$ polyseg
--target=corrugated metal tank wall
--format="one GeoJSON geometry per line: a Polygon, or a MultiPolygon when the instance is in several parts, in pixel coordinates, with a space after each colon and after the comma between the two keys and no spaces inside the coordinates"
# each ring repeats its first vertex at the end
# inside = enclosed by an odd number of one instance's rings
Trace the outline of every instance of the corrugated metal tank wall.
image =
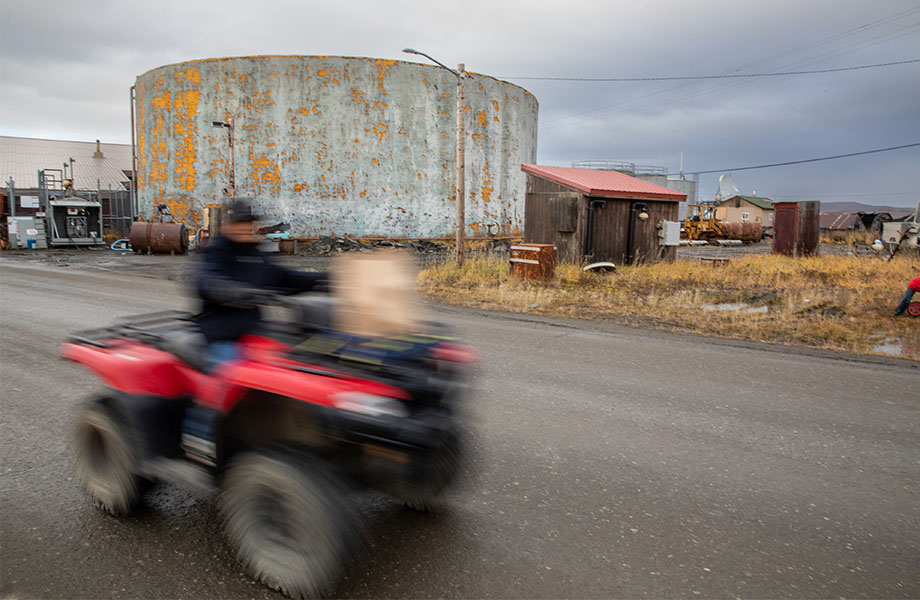
{"type": "MultiPolygon", "coordinates": [[[[166,203],[176,217],[190,226],[201,226],[207,205],[224,201],[231,177],[228,130],[212,125],[232,118],[236,195],[254,197],[267,221],[289,223],[295,236],[339,235],[423,238],[452,236],[455,231],[456,78],[438,67],[392,60],[309,56],[265,56],[201,60],[160,67],[138,77],[136,84],[136,117],[139,212],[150,216],[156,203],[166,203]]],[[[465,80],[467,137],[466,212],[467,235],[517,235],[523,232],[525,180],[519,164],[535,162],[538,104],[534,96],[522,88],[487,76],[472,74],[465,80]]]]}

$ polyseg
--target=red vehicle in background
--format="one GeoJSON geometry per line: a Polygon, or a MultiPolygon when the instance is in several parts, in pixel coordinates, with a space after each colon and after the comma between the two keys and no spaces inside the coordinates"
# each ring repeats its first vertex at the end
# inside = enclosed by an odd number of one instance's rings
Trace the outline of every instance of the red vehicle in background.
{"type": "Polygon", "coordinates": [[[277,299],[295,314],[293,320],[267,322],[261,332],[241,339],[242,358],[214,366],[203,363],[204,340],[186,313],[176,311],[139,315],[107,328],[73,334],[61,347],[62,356],[94,371],[106,384],[102,393],[81,405],[73,438],[74,465],[79,484],[100,507],[114,515],[125,515],[139,502],[146,488],[158,481],[218,488],[227,536],[252,576],[292,597],[310,597],[334,590],[357,540],[360,520],[350,501],[350,490],[372,487],[420,510],[434,510],[463,468],[461,421],[457,409],[476,355],[470,347],[446,335],[443,326],[429,323],[428,332],[384,338],[358,338],[331,329],[335,301],[328,297],[277,299]]]}

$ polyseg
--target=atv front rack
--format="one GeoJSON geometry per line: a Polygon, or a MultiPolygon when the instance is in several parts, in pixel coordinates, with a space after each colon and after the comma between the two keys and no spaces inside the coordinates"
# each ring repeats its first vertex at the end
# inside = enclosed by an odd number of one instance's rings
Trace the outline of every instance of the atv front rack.
{"type": "Polygon", "coordinates": [[[193,321],[192,313],[176,310],[168,310],[125,317],[109,327],[78,331],[66,337],[67,342],[102,348],[110,348],[114,345],[103,340],[124,339],[129,339],[147,342],[157,342],[165,339],[164,332],[174,330],[178,327],[185,326],[193,321]]]}
{"type": "Polygon", "coordinates": [[[377,381],[406,389],[416,400],[433,399],[441,395],[453,377],[447,373],[437,371],[432,350],[444,342],[454,342],[456,338],[425,334],[413,334],[394,337],[370,338],[355,336],[328,329],[318,329],[288,352],[286,357],[313,366],[319,366],[363,378],[377,381]]]}

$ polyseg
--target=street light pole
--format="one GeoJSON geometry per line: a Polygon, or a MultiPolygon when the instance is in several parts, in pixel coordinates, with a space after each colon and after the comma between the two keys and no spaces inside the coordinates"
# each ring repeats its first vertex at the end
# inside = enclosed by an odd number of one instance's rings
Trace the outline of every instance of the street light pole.
{"type": "Polygon", "coordinates": [[[458,70],[453,70],[425,53],[411,48],[405,48],[403,52],[411,54],[421,55],[450,72],[457,78],[457,108],[456,131],[456,255],[458,266],[463,264],[465,253],[465,105],[464,75],[465,67],[462,63],[458,65],[458,70]]]}
{"type": "Polygon", "coordinates": [[[215,121],[211,123],[215,127],[219,127],[226,128],[228,133],[229,168],[228,195],[230,199],[236,197],[235,182],[234,144],[233,135],[233,118],[228,118],[226,122],[215,121]]]}

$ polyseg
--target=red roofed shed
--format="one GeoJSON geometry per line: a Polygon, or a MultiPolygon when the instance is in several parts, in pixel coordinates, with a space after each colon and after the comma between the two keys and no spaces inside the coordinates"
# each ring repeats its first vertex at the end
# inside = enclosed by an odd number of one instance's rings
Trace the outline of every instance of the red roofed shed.
{"type": "Polygon", "coordinates": [[[609,260],[617,264],[665,260],[673,260],[676,256],[676,246],[664,245],[659,233],[666,223],[678,221],[678,202],[686,200],[686,194],[614,171],[533,165],[523,164],[522,169],[527,175],[525,214],[525,243],[551,243],[556,245],[558,260],[579,263],[586,259],[597,261],[609,260]],[[647,219],[640,219],[641,214],[649,215],[647,219]]]}

